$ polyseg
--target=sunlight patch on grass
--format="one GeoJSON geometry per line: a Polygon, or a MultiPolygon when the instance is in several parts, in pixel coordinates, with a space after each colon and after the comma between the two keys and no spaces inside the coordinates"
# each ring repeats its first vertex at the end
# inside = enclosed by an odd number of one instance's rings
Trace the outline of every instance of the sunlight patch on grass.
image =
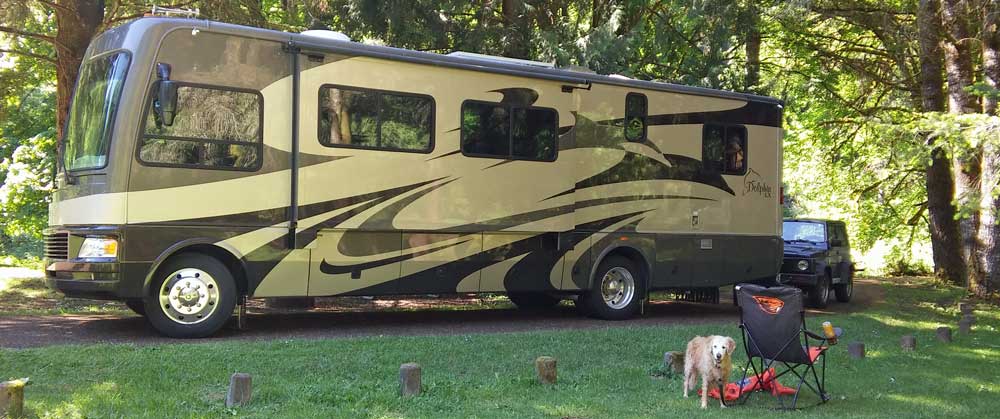
{"type": "Polygon", "coordinates": [[[952,402],[938,397],[934,397],[927,395],[911,395],[894,393],[885,395],[885,398],[896,401],[903,402],[915,410],[922,408],[932,408],[938,410],[949,410],[952,406],[952,402]]]}

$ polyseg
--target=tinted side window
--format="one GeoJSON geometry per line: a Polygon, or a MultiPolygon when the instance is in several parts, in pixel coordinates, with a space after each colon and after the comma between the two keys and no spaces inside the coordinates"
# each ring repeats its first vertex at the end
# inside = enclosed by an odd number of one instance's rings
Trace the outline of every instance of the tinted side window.
{"type": "Polygon", "coordinates": [[[703,168],[707,171],[733,175],[741,175],[746,173],[747,161],[747,132],[744,126],[726,126],[714,124],[705,124],[703,132],[703,168]]]}
{"type": "Polygon", "coordinates": [[[402,151],[413,151],[426,152],[432,149],[434,103],[429,97],[408,94],[335,86],[323,86],[319,93],[319,129],[318,136],[322,145],[402,151]]]}
{"type": "Polygon", "coordinates": [[[624,126],[626,140],[631,141],[642,141],[646,139],[647,126],[648,104],[646,96],[638,93],[630,93],[626,95],[625,117],[624,126]]]}
{"type": "Polygon", "coordinates": [[[261,163],[260,157],[262,150],[262,96],[256,92],[190,85],[180,85],[177,91],[177,107],[173,123],[169,126],[162,124],[151,106],[148,110],[142,142],[139,151],[139,160],[155,165],[161,165],[216,169],[257,170],[261,163]]]}
{"type": "Polygon", "coordinates": [[[482,157],[523,160],[550,161],[556,158],[558,143],[558,115],[555,110],[546,108],[513,107],[502,104],[467,101],[462,105],[461,122],[461,136],[462,152],[467,155],[482,157]]]}
{"type": "Polygon", "coordinates": [[[515,159],[538,160],[552,160],[556,155],[558,122],[557,111],[546,109],[513,108],[512,137],[512,154],[515,159]]]}
{"type": "Polygon", "coordinates": [[[510,144],[510,117],[507,108],[499,105],[474,102],[466,102],[462,107],[462,152],[469,154],[505,157],[511,155],[510,144]]]}

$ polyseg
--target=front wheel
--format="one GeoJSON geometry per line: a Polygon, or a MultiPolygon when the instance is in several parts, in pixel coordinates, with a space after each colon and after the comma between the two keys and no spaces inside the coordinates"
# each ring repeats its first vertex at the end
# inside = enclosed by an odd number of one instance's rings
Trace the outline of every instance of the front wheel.
{"type": "Polygon", "coordinates": [[[176,338],[198,338],[208,336],[219,330],[231,316],[235,307],[238,293],[233,276],[226,266],[215,258],[203,254],[189,253],[173,257],[161,266],[151,287],[151,291],[145,300],[145,312],[150,323],[156,330],[165,335],[176,338]]]}
{"type": "Polygon", "coordinates": [[[853,272],[848,272],[847,282],[842,283],[834,286],[835,296],[837,301],[843,303],[849,303],[853,295],[853,272]]]}
{"type": "Polygon", "coordinates": [[[827,273],[817,278],[817,284],[809,290],[809,301],[812,307],[817,308],[826,308],[829,300],[831,279],[827,273]]]}
{"type": "Polygon", "coordinates": [[[583,313],[591,317],[609,320],[622,320],[630,318],[638,312],[645,290],[644,279],[631,261],[621,256],[611,256],[602,261],[598,268],[592,289],[579,297],[575,302],[583,313]]]}

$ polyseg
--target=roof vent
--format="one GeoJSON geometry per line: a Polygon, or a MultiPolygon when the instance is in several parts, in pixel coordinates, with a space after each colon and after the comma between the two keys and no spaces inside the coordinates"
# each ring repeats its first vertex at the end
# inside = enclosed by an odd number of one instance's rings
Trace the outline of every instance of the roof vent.
{"type": "Polygon", "coordinates": [[[461,51],[458,51],[447,54],[447,56],[496,63],[503,63],[521,65],[545,68],[553,68],[555,67],[554,63],[550,63],[512,58],[488,55],[461,51]]]}
{"type": "Polygon", "coordinates": [[[347,35],[341,32],[326,30],[308,30],[301,32],[301,35],[325,39],[339,41],[350,42],[351,40],[347,35]]]}

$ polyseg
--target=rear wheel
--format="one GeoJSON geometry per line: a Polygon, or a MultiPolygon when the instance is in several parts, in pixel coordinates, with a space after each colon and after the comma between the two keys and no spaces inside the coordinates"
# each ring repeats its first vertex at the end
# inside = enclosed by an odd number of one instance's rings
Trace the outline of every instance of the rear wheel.
{"type": "Polygon", "coordinates": [[[810,306],[817,308],[826,308],[829,300],[831,285],[830,287],[831,280],[829,274],[825,274],[817,278],[817,284],[809,290],[810,306]]]}
{"type": "Polygon", "coordinates": [[[177,338],[197,338],[211,335],[221,328],[232,315],[237,299],[237,291],[233,276],[226,266],[215,258],[203,254],[189,253],[176,256],[167,261],[158,271],[150,292],[145,301],[145,310],[150,324],[162,334],[177,338]]]}
{"type": "Polygon", "coordinates": [[[520,309],[530,310],[537,309],[547,309],[558,305],[561,299],[544,293],[527,292],[523,293],[509,293],[508,298],[520,309]]]}
{"type": "Polygon", "coordinates": [[[137,314],[141,316],[145,316],[145,308],[143,300],[126,300],[124,303],[127,307],[137,314]]]}
{"type": "Polygon", "coordinates": [[[847,280],[840,284],[834,285],[835,296],[837,301],[843,303],[847,303],[851,300],[853,293],[853,272],[848,271],[847,276],[847,280]]]}
{"type": "Polygon", "coordinates": [[[592,289],[579,297],[575,302],[582,312],[592,317],[609,320],[622,320],[630,318],[638,312],[645,290],[644,280],[639,271],[629,259],[617,255],[606,258],[598,267],[592,289]]]}

